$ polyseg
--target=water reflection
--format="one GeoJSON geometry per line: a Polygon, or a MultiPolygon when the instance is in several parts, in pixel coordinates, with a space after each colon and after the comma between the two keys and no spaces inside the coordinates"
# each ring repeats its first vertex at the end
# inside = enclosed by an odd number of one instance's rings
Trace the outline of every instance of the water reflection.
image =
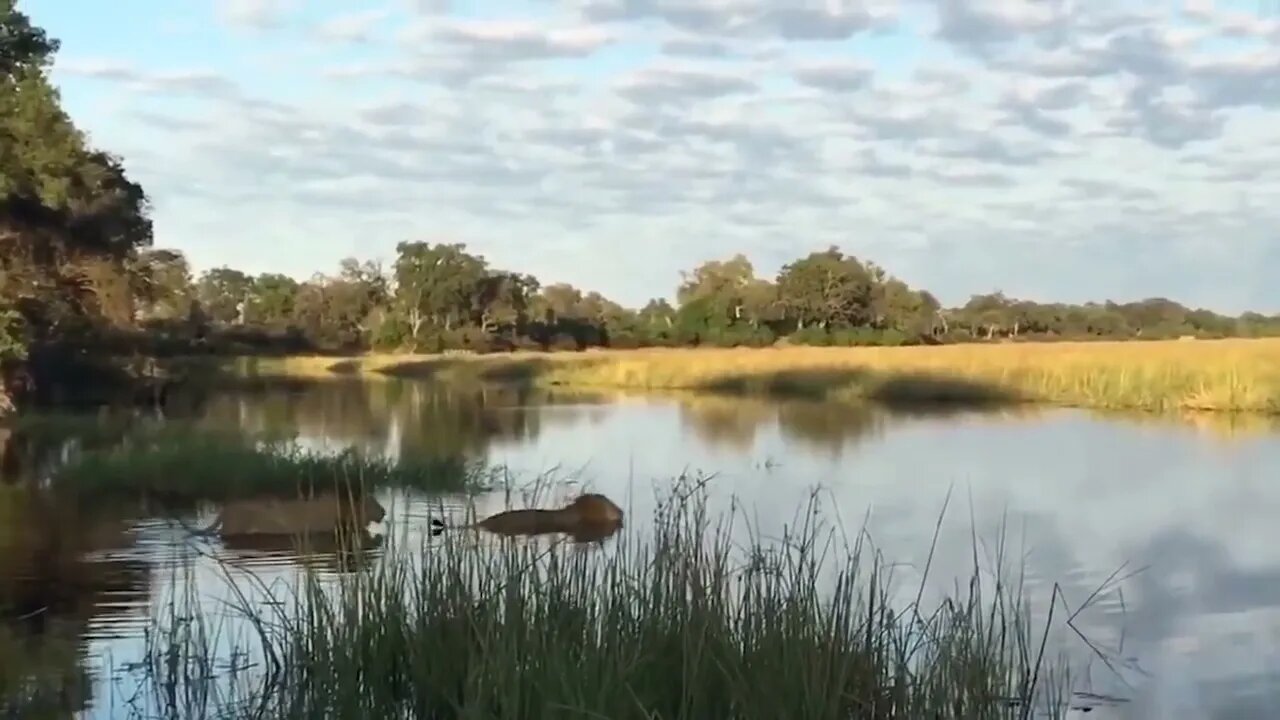
{"type": "Polygon", "coordinates": [[[543,421],[578,422],[589,403],[607,403],[604,397],[586,394],[553,393],[529,387],[469,385],[448,386],[434,383],[385,381],[370,383],[338,381],[299,387],[282,392],[262,391],[251,395],[227,393],[211,398],[195,416],[201,424],[218,427],[240,427],[251,433],[322,440],[333,445],[394,454],[483,456],[492,442],[518,443],[537,436],[543,421]],[[570,403],[571,414],[545,413],[546,406],[570,403]]]}
{"type": "MultiPolygon", "coordinates": [[[[521,480],[556,465],[582,468],[577,477],[552,491],[565,502],[589,485],[623,505],[630,518],[648,519],[655,505],[648,484],[696,468],[718,473],[710,487],[726,510],[732,495],[746,503],[758,536],[779,536],[815,486],[825,487],[850,534],[865,523],[879,550],[896,563],[904,586],[930,561],[933,593],[946,592],[972,565],[972,531],[989,538],[999,523],[1007,523],[1017,557],[1027,559],[1027,587],[1043,596],[1057,583],[1074,611],[1090,599],[1075,621],[1130,684],[1126,689],[1100,661],[1088,669],[1096,691],[1129,695],[1133,702],[1095,710],[1091,717],[1156,718],[1267,717],[1280,700],[1280,558],[1272,527],[1280,496],[1273,469],[1280,466],[1280,439],[1274,421],[1215,415],[1176,420],[1014,408],[996,412],[906,415],[852,405],[675,394],[589,393],[392,381],[364,383],[346,381],[193,396],[171,404],[166,422],[211,429],[235,428],[319,447],[351,447],[398,456],[464,456],[509,465],[521,480]],[[933,555],[928,555],[940,505],[950,489],[955,500],[933,555]],[[1106,576],[1124,564],[1145,570],[1095,596],[1106,576]]],[[[291,537],[192,538],[148,498],[124,498],[112,504],[81,508],[48,480],[54,469],[72,453],[116,447],[155,417],[83,416],[73,427],[50,421],[0,431],[0,682],[13,682],[12,672],[45,679],[45,696],[70,708],[105,703],[93,656],[136,642],[158,585],[158,569],[178,556],[212,577],[211,563],[223,562],[288,583],[301,566],[349,573],[380,558],[382,536],[361,536],[355,548],[314,534],[304,547],[291,537]],[[48,658],[15,664],[6,657],[48,658]]],[[[431,517],[455,517],[461,498],[414,498],[409,507],[388,507],[388,526],[427,534],[431,517]]],[[[481,514],[537,505],[496,493],[476,499],[481,514]]]]}
{"type": "Polygon", "coordinates": [[[55,498],[31,485],[0,484],[0,690],[0,714],[12,717],[35,717],[82,710],[92,701],[94,684],[88,667],[90,641],[95,638],[139,631],[145,619],[151,588],[149,564],[134,556],[135,540],[131,530],[138,509],[129,507],[85,508],[55,498]]]}
{"type": "Polygon", "coordinates": [[[379,557],[386,535],[363,532],[350,535],[329,532],[325,533],[310,533],[304,536],[276,535],[234,535],[221,538],[222,557],[242,568],[261,567],[275,567],[292,564],[333,573],[348,573],[368,566],[379,557]]]}

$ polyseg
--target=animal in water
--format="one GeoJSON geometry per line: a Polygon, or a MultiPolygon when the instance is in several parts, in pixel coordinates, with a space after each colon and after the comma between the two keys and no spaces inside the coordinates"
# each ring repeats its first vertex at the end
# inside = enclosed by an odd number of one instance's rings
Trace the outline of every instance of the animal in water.
{"type": "Polygon", "coordinates": [[[336,493],[323,493],[311,497],[286,499],[270,497],[234,500],[226,503],[215,520],[203,529],[190,529],[193,533],[201,535],[219,534],[224,537],[262,536],[336,533],[345,530],[362,530],[372,523],[382,521],[386,515],[385,509],[372,496],[366,495],[356,498],[336,493]]]}
{"type": "MultiPolygon", "coordinates": [[[[624,513],[621,508],[606,496],[596,493],[584,493],[562,508],[554,509],[523,509],[500,512],[477,522],[465,525],[451,526],[456,529],[477,528],[493,533],[506,536],[522,535],[527,536],[561,533],[571,536],[578,542],[600,541],[610,536],[623,526],[624,513]]],[[[432,519],[432,535],[438,535],[449,527],[442,520],[432,519]]]]}

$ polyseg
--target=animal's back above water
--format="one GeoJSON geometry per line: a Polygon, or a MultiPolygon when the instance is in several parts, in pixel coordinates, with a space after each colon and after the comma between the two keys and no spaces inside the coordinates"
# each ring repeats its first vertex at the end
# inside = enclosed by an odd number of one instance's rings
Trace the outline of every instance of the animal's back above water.
{"type": "Polygon", "coordinates": [[[553,510],[541,509],[525,509],[504,511],[484,519],[472,525],[494,533],[505,535],[536,535],[559,532],[577,535],[584,531],[604,529],[612,531],[622,527],[623,510],[606,497],[598,494],[583,494],[565,507],[553,510]]]}

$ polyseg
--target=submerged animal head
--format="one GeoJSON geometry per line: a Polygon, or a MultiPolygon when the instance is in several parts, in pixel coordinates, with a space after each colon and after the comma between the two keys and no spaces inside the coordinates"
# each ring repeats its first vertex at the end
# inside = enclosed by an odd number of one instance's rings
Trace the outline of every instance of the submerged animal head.
{"type": "Polygon", "coordinates": [[[582,522],[596,524],[621,524],[624,514],[621,508],[606,496],[596,493],[585,493],[575,498],[568,508],[575,512],[577,516],[582,522]]]}
{"type": "Polygon", "coordinates": [[[370,495],[365,495],[359,501],[363,515],[362,519],[366,525],[370,523],[380,523],[386,516],[386,510],[375,498],[370,495]]]}

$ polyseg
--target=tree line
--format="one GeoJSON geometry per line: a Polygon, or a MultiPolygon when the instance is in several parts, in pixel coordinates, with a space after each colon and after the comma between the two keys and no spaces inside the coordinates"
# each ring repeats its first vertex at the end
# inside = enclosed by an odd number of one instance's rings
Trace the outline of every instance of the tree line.
{"type": "Polygon", "coordinates": [[[928,291],[914,288],[879,266],[833,248],[811,252],[783,266],[774,278],[759,277],[745,255],[704,262],[682,276],[674,305],[658,297],[637,310],[565,283],[543,284],[532,275],[495,267],[461,243],[402,242],[390,267],[352,258],[342,261],[337,272],[300,282],[281,274],[250,275],[229,267],[214,268],[193,279],[180,252],[165,250],[143,252],[135,266],[147,273],[148,301],[137,306],[140,325],[172,336],[180,347],[189,341],[238,346],[237,353],[270,346],[284,350],[439,352],[443,351],[578,350],[594,347],[630,348],[660,346],[767,346],[783,342],[806,345],[897,345],[1057,339],[1146,339],[1280,336],[1280,317],[1249,313],[1233,317],[1159,298],[1123,303],[1061,304],[1017,300],[998,292],[973,296],[963,306],[946,308],[928,291]]]}
{"type": "Polygon", "coordinates": [[[135,353],[356,351],[361,350],[412,351],[619,348],[651,346],[763,346],[783,342],[813,345],[888,345],[1009,340],[1258,336],[1280,335],[1280,317],[1249,313],[1234,318],[1160,298],[1124,303],[1038,303],[994,293],[974,296],[961,307],[944,308],[929,291],[913,287],[874,263],[832,247],[799,256],[772,277],[761,277],[743,254],[704,263],[682,275],[673,303],[657,297],[640,308],[627,308],[601,294],[498,267],[460,243],[402,242],[390,267],[348,258],[333,272],[301,281],[282,274],[251,275],[226,266],[194,275],[182,252],[154,247],[149,200],[141,186],[128,178],[121,158],[94,146],[65,112],[47,71],[59,44],[16,9],[14,0],[0,0],[0,370],[22,364],[57,369],[77,358],[135,353]]]}

